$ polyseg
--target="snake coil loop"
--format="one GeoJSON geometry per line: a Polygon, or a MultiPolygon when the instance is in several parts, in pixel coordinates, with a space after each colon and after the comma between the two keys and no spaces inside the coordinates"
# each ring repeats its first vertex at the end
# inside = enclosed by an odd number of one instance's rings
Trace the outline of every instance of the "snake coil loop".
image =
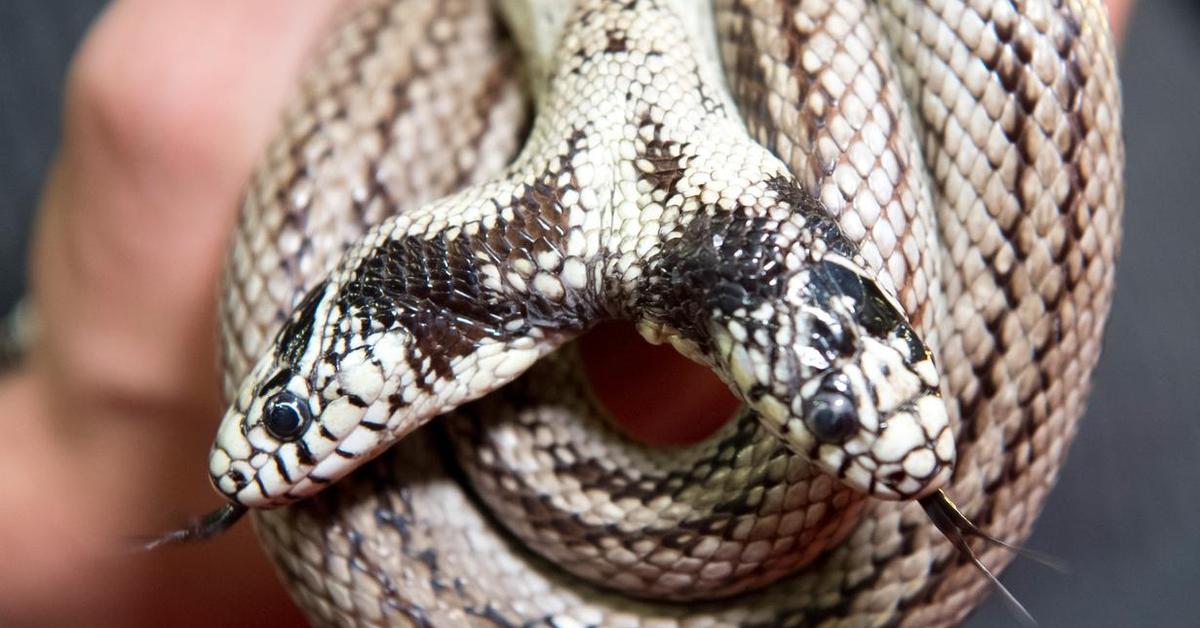
{"type": "Polygon", "coordinates": [[[314,625],[944,625],[959,622],[985,592],[985,574],[1009,560],[993,549],[974,554],[967,537],[1026,538],[1081,415],[1111,296],[1122,200],[1120,110],[1112,50],[1101,5],[1094,1],[984,2],[716,0],[713,10],[681,0],[503,2],[519,57],[483,0],[369,0],[338,30],[304,82],[248,192],[235,238],[221,314],[229,411],[217,437],[208,471],[231,504],[183,535],[224,527],[250,506],[265,547],[314,625]],[[713,367],[748,407],[704,444],[672,452],[636,445],[607,427],[566,342],[609,312],[632,318],[642,335],[713,367]],[[528,69],[537,112],[529,128],[516,59],[528,69]],[[423,422],[480,396],[427,429],[423,422]]]}

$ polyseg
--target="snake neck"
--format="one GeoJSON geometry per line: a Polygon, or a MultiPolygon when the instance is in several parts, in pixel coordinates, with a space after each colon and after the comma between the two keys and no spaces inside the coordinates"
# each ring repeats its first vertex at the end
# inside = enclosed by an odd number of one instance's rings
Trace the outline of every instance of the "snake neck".
{"type": "Polygon", "coordinates": [[[516,177],[541,183],[562,199],[567,221],[596,236],[576,243],[597,270],[584,291],[602,313],[635,320],[642,335],[653,342],[669,342],[684,354],[713,368],[792,449],[820,462],[826,471],[875,496],[897,499],[920,495],[945,481],[955,456],[932,360],[894,298],[881,290],[861,257],[825,209],[802,188],[781,161],[750,138],[722,78],[715,51],[711,13],[682,2],[644,0],[634,4],[585,1],[577,3],[511,2],[506,10],[531,60],[540,108],[526,151],[512,167],[516,177]]]}
{"type": "Polygon", "coordinates": [[[651,2],[599,2],[595,0],[499,0],[499,9],[522,55],[531,92],[540,104],[548,95],[551,86],[565,59],[579,55],[580,43],[601,34],[607,38],[606,48],[612,51],[637,49],[628,39],[631,30],[643,17],[658,21],[660,25],[666,20],[674,27],[666,28],[674,36],[659,42],[660,46],[672,48],[699,62],[713,82],[724,83],[710,0],[658,0],[651,2]],[[612,27],[597,29],[596,23],[608,22],[612,27]]]}
{"type": "Polygon", "coordinates": [[[218,435],[210,469],[215,485],[244,505],[278,505],[319,491],[434,416],[509,382],[543,355],[605,316],[630,317],[651,340],[667,339],[686,354],[711,366],[787,445],[860,491],[891,499],[914,497],[944,482],[954,458],[933,364],[895,300],[880,291],[857,251],[822,207],[798,185],[785,164],[749,137],[722,79],[711,41],[712,17],[683,2],[643,0],[631,3],[582,0],[568,10],[543,3],[509,3],[507,10],[517,29],[523,22],[534,74],[550,68],[527,144],[505,177],[390,219],[367,235],[297,313],[245,384],[218,435]]]}

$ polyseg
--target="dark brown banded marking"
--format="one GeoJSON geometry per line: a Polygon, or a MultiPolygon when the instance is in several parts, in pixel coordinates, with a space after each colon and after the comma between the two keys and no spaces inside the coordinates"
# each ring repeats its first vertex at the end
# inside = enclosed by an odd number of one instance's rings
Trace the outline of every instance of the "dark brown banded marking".
{"type": "Polygon", "coordinates": [[[825,243],[827,250],[846,258],[853,259],[857,257],[857,249],[843,233],[839,225],[824,205],[804,188],[793,177],[775,176],[767,181],[767,190],[775,194],[777,201],[804,217],[806,230],[810,232],[814,238],[825,243]]]}
{"type": "Polygon", "coordinates": [[[761,304],[777,302],[783,290],[784,261],[788,251],[780,245],[766,218],[748,215],[744,208],[726,212],[715,207],[705,207],[685,226],[679,236],[665,241],[656,259],[648,260],[647,282],[637,300],[637,309],[646,318],[665,322],[707,351],[710,345],[708,322],[716,316],[728,316],[741,307],[751,312],[761,304]]]}
{"type": "MultiPolygon", "coordinates": [[[[1005,130],[1006,137],[1017,150],[1012,195],[1019,209],[1011,223],[993,219],[1006,243],[1010,243],[1014,259],[1003,271],[995,258],[1007,250],[1004,246],[984,258],[984,266],[1004,298],[1006,307],[993,316],[983,318],[983,322],[996,347],[982,363],[972,365],[973,376],[981,384],[976,394],[962,402],[962,419],[966,428],[960,431],[958,442],[977,436],[974,423],[981,407],[991,402],[1006,382],[995,382],[995,366],[1003,360],[1009,348],[1003,332],[1005,323],[1022,301],[1015,290],[1035,243],[1044,244],[1045,238],[1032,239],[1024,237],[1021,231],[1031,220],[1031,209],[1022,191],[1026,177],[1036,177],[1037,136],[1044,132],[1032,119],[1040,100],[1038,92],[1031,93],[1028,85],[1039,80],[1027,66],[1033,55],[1028,43],[1016,36],[1021,17],[1009,23],[992,22],[992,28],[1000,43],[991,56],[980,59],[998,80],[1013,103],[1011,127],[1005,130]]],[[[1067,146],[1059,153],[1063,162],[1070,165],[1073,183],[1069,192],[1058,204],[1058,221],[1066,236],[1051,252],[1051,262],[1060,263],[1079,247],[1086,228],[1070,218],[1079,199],[1077,190],[1087,187],[1080,180],[1079,148],[1088,128],[1087,117],[1076,109],[1075,100],[1083,80],[1075,45],[1080,28],[1077,19],[1060,6],[1059,17],[1067,27],[1063,39],[1054,47],[1060,62],[1069,69],[1066,94],[1061,98],[1060,107],[1072,114],[1067,146]]],[[[1033,343],[1034,362],[1038,369],[1039,383],[1018,399],[1018,407],[1027,408],[1032,399],[1047,389],[1054,378],[1041,359],[1061,338],[1060,332],[1033,343]]],[[[1046,315],[1054,318],[1054,329],[1060,329],[1062,299],[1071,293],[1084,279],[1082,272],[1074,274],[1067,272],[1053,295],[1043,302],[1046,315]]],[[[1023,424],[1026,432],[1032,427],[1027,419],[1023,424]]]]}
{"type": "Polygon", "coordinates": [[[619,53],[628,51],[628,43],[624,32],[616,29],[610,29],[606,32],[607,42],[604,53],[619,53]]]}
{"type": "MultiPolygon", "coordinates": [[[[1024,391],[1016,390],[1016,410],[1021,413],[1020,425],[1005,442],[1005,451],[1026,453],[1022,456],[1014,454],[1005,457],[1003,472],[984,489],[991,494],[1001,482],[1027,474],[1029,460],[1036,455],[1033,440],[1038,427],[1051,418],[1046,399],[1054,382],[1062,379],[1062,364],[1052,359],[1063,342],[1064,299],[1071,308],[1080,285],[1088,283],[1085,270],[1064,262],[1070,258],[1081,257],[1081,242],[1092,225],[1090,212],[1084,220],[1077,220],[1077,213],[1087,209],[1078,191],[1088,188],[1080,153],[1086,146],[1085,138],[1091,130],[1089,113],[1081,110],[1078,99],[1088,78],[1081,69],[1079,44],[1080,26],[1077,17],[1064,7],[1058,6],[1058,16],[1065,28],[1061,40],[1055,41],[1055,51],[1067,71],[1064,93],[1055,92],[1058,104],[1070,121],[1067,146],[1057,146],[1061,160],[1068,168],[1073,181],[1066,196],[1057,203],[1057,220],[1066,237],[1051,252],[1051,262],[1064,268],[1063,278],[1051,295],[1042,298],[1045,316],[1050,319],[1053,331],[1039,340],[1023,329],[1032,349],[1032,365],[1036,368],[1037,382],[1024,391]]],[[[1021,89],[1031,72],[1026,69],[1019,84],[1012,87],[1010,95],[1019,105],[1013,108],[1021,129],[1014,142],[1019,154],[1015,195],[1023,212],[1012,225],[1001,225],[1001,230],[1007,240],[1013,243],[1015,262],[1006,272],[998,271],[993,256],[985,257],[986,266],[1004,297],[1007,309],[998,316],[985,318],[985,326],[997,347],[981,365],[972,369],[980,384],[979,391],[965,407],[973,419],[980,408],[989,403],[1006,387],[1014,386],[1015,382],[996,377],[996,366],[1003,362],[1010,349],[1002,330],[1022,299],[1015,291],[1014,275],[1023,268],[1033,250],[1018,231],[1030,218],[1026,200],[1020,192],[1025,175],[1035,176],[1036,145],[1031,141],[1043,130],[1031,121],[1037,102],[1027,97],[1021,89]]],[[[985,501],[976,517],[981,524],[991,521],[994,515],[992,502],[985,501]]],[[[1041,286],[1030,281],[1033,293],[1041,297],[1041,286]]],[[[1085,332],[1076,329],[1076,342],[1085,332]]],[[[1009,33],[998,28],[997,34],[1006,37],[1009,33]]]]}
{"type": "MultiPolygon", "coordinates": [[[[482,120],[490,120],[491,114],[502,99],[506,89],[510,87],[513,75],[518,71],[519,60],[503,20],[499,20],[497,26],[502,31],[499,35],[501,43],[497,61],[478,91],[471,100],[476,118],[482,120]]],[[[525,114],[515,126],[511,137],[515,141],[527,138],[532,124],[532,117],[529,113],[530,108],[527,102],[523,102],[525,114]]],[[[485,142],[492,131],[487,124],[480,124],[466,144],[477,153],[485,148],[485,142]]],[[[469,167],[458,167],[456,171],[455,177],[448,189],[462,189],[478,175],[469,167]]],[[[521,98],[525,100],[526,96],[522,93],[521,98]]]]}
{"type": "MultiPolygon", "coordinates": [[[[408,331],[412,350],[410,364],[427,359],[433,372],[443,378],[452,376],[450,361],[473,351],[482,339],[508,340],[515,336],[507,325],[522,318],[520,308],[504,296],[484,287],[480,261],[477,256],[478,243],[464,233],[453,239],[441,233],[429,239],[415,235],[386,240],[360,263],[352,279],[342,286],[337,298],[340,312],[358,317],[365,329],[389,331],[402,327],[408,331]]],[[[487,262],[502,269],[507,265],[492,256],[487,262]]]]}
{"type": "MultiPolygon", "coordinates": [[[[758,44],[752,24],[761,20],[747,2],[739,1],[728,3],[720,9],[725,19],[734,21],[736,27],[727,30],[727,36],[721,40],[728,47],[730,42],[738,42],[732,49],[723,51],[723,56],[732,69],[727,73],[733,98],[750,134],[770,152],[786,160],[788,156],[779,154],[777,138],[781,136],[778,122],[770,110],[769,65],[776,61],[764,57],[764,50],[769,50],[773,44],[758,44]]],[[[804,69],[800,61],[809,41],[795,21],[799,11],[793,2],[778,2],[782,22],[771,32],[780,37],[787,47],[786,67],[791,70],[791,77],[798,89],[793,102],[802,103],[806,101],[816,79],[814,75],[804,69]]],[[[804,119],[807,125],[804,136],[815,137],[818,129],[826,122],[823,115],[804,119]]]]}
{"type": "MultiPolygon", "coordinates": [[[[528,335],[533,328],[583,329],[596,309],[588,296],[569,289],[560,301],[535,292],[499,291],[484,285],[484,266],[494,266],[504,284],[509,284],[508,274],[516,271],[515,263],[522,259],[537,267],[533,255],[537,252],[563,249],[567,228],[566,210],[561,201],[566,189],[552,185],[559,173],[548,173],[530,185],[522,185],[508,203],[513,211],[510,219],[499,210],[489,224],[478,223],[474,234],[462,229],[452,238],[444,231],[430,237],[407,235],[383,241],[361,260],[353,274],[337,293],[337,312],[357,317],[365,330],[378,331],[407,330],[408,366],[425,377],[418,377],[413,384],[431,391],[433,378],[453,378],[452,361],[475,351],[483,340],[506,342],[528,335]],[[427,374],[423,362],[429,362],[427,374]]],[[[582,143],[582,132],[573,137],[572,147],[582,143]]]]}
{"type": "Polygon", "coordinates": [[[646,142],[645,151],[638,157],[651,165],[648,173],[638,168],[639,177],[649,183],[653,190],[663,191],[668,198],[678,192],[677,186],[686,171],[687,159],[682,153],[688,144],[663,139],[663,124],[653,122],[647,113],[642,119],[640,125],[642,129],[651,128],[653,138],[646,142]]]}
{"type": "MultiPolygon", "coordinates": [[[[311,197],[302,205],[296,206],[290,194],[302,180],[311,174],[309,166],[312,157],[304,154],[304,149],[332,123],[346,120],[348,113],[346,107],[340,104],[327,115],[317,115],[314,120],[305,120],[305,129],[289,139],[287,151],[290,158],[286,163],[293,166],[284,180],[275,186],[274,203],[251,203],[249,195],[244,199],[243,207],[253,206],[263,210],[283,208],[282,219],[270,234],[272,240],[277,240],[283,226],[301,226],[306,222],[311,206],[311,197]]],[[[387,35],[389,22],[386,6],[367,7],[351,23],[356,26],[371,25],[367,27],[355,29],[356,38],[362,45],[338,63],[339,68],[359,69],[363,60],[378,54],[381,39],[387,35]]],[[[345,73],[331,73],[339,79],[331,84],[321,86],[315,99],[328,93],[347,91],[350,85],[361,87],[367,83],[367,79],[360,71],[345,73]]],[[[239,215],[238,234],[249,233],[243,224],[252,221],[263,225],[264,221],[253,212],[244,209],[239,215]]],[[[307,229],[299,229],[304,234],[301,244],[301,252],[309,250],[312,244],[307,229]]],[[[291,267],[291,259],[281,260],[282,270],[290,276],[299,270],[291,267]]],[[[327,151],[320,155],[322,159],[332,154],[327,151]]],[[[252,186],[250,194],[258,190],[252,186]]],[[[293,258],[298,258],[302,253],[297,253],[293,258]]],[[[253,186],[259,185],[257,178],[253,186]]]]}
{"type": "Polygon", "coordinates": [[[400,592],[385,569],[374,562],[368,553],[363,551],[364,536],[356,530],[346,529],[344,533],[351,550],[348,560],[349,566],[354,570],[374,580],[382,590],[382,595],[379,601],[381,613],[387,609],[386,600],[395,596],[400,592]]]}
{"type": "MultiPolygon", "coordinates": [[[[490,437],[498,424],[523,421],[511,414],[526,406],[558,402],[557,391],[551,392],[545,382],[554,379],[553,369],[539,364],[523,377],[483,400],[462,406],[443,422],[468,477],[477,482],[483,478],[505,477],[515,482],[475,483],[474,495],[486,502],[495,501],[519,505],[536,536],[553,538],[565,545],[601,546],[614,541],[636,554],[636,546],[650,540],[686,554],[689,560],[702,559],[691,552],[714,537],[726,542],[745,542],[743,523],[761,513],[764,505],[751,495],[742,495],[730,500],[706,506],[705,511],[667,528],[647,528],[615,536],[611,525],[602,521],[592,522],[562,508],[544,496],[529,478],[509,474],[497,458],[476,455],[495,446],[490,437]]],[[[553,458],[556,473],[579,481],[579,492],[603,491],[615,502],[634,500],[646,505],[663,496],[686,500],[683,491],[719,479],[731,459],[761,439],[762,426],[752,413],[738,419],[737,428],[713,447],[710,454],[683,468],[641,469],[637,475],[594,458],[592,452],[567,445],[561,449],[555,442],[535,446],[535,450],[553,458]]],[[[755,564],[747,563],[726,578],[707,581],[704,590],[689,594],[684,590],[671,595],[680,599],[732,594],[741,591],[747,579],[757,579],[757,587],[783,575],[776,566],[797,559],[810,549],[802,542],[840,517],[840,511],[831,509],[792,532],[774,531],[770,537],[777,551],[771,558],[755,564]]],[[[755,485],[767,491],[786,482],[769,474],[775,460],[792,458],[781,441],[754,466],[762,474],[755,485]]],[[[589,404],[585,382],[573,380],[557,384],[580,389],[569,397],[581,404],[589,404]]],[[[574,416],[596,416],[597,408],[566,408],[574,416]]],[[[834,489],[850,496],[849,489],[841,487],[834,489]]],[[[596,566],[612,571],[613,565],[596,566]]]]}
{"type": "MultiPolygon", "coordinates": [[[[447,61],[444,57],[435,63],[419,63],[411,64],[410,72],[399,75],[387,88],[386,92],[390,99],[385,113],[380,114],[374,128],[378,136],[381,149],[378,156],[368,161],[364,179],[369,187],[369,193],[362,198],[352,199],[352,206],[360,223],[364,222],[368,209],[375,200],[379,200],[388,210],[388,215],[398,213],[403,207],[375,174],[380,171],[380,164],[388,157],[396,132],[396,125],[406,118],[401,113],[411,110],[414,104],[410,91],[413,85],[428,79],[447,61]]],[[[377,20],[379,26],[369,31],[365,49],[351,58],[347,66],[356,70],[352,75],[355,82],[362,85],[378,80],[361,72],[361,61],[380,46],[379,37],[388,31],[387,24],[396,20],[390,16],[386,6],[380,5],[377,20]]],[[[434,5],[438,21],[451,21],[455,19],[452,3],[439,2],[434,5]]],[[[511,54],[505,34],[497,34],[504,54],[511,54]]],[[[478,146],[479,137],[472,137],[464,146],[478,146]]],[[[501,92],[498,88],[493,93],[497,100],[501,92]]],[[[439,57],[443,54],[440,48],[432,48],[439,51],[439,57]]],[[[343,118],[346,112],[339,112],[343,118]]],[[[494,104],[494,100],[485,105],[494,104]]]]}
{"type": "MultiPolygon", "coordinates": [[[[744,0],[726,0],[717,3],[718,20],[722,21],[722,51],[732,96],[752,138],[786,163],[801,182],[814,185],[813,193],[819,196],[823,187],[841,189],[832,176],[836,166],[848,157],[847,148],[862,141],[873,144],[873,130],[888,134],[882,138],[884,149],[875,153],[876,167],[894,159],[899,174],[891,198],[902,203],[907,191],[920,195],[907,173],[919,167],[900,134],[909,121],[898,114],[903,110],[902,94],[888,87],[899,83],[884,34],[870,19],[864,24],[849,20],[852,31],[836,43],[837,49],[828,49],[828,34],[843,29],[850,14],[866,18],[873,10],[869,2],[851,2],[846,10],[827,3],[811,11],[797,0],[751,3],[744,0]],[[832,76],[842,81],[849,78],[837,69],[849,61],[860,69],[849,76],[881,88],[874,101],[862,102],[866,91],[852,84],[841,93],[832,93],[823,80],[832,76]],[[818,140],[832,139],[831,124],[852,130],[851,140],[836,139],[841,157],[823,158],[824,151],[818,148],[818,140]],[[861,128],[853,109],[864,106],[869,112],[861,128]],[[812,70],[813,59],[819,60],[819,68],[812,70]]],[[[940,292],[940,282],[930,290],[926,287],[901,287],[898,297],[902,303],[917,302],[909,317],[925,332],[932,313],[929,298],[940,292]]],[[[934,250],[923,251],[907,265],[910,270],[921,268],[932,274],[934,250]]],[[[895,233],[895,242],[910,241],[923,220],[902,220],[903,228],[895,233]]],[[[852,207],[856,197],[874,197],[865,178],[855,192],[839,192],[852,207]]],[[[869,224],[864,244],[871,241],[869,224]]]]}
{"type": "MultiPolygon", "coordinates": [[[[1021,248],[1018,231],[1023,221],[1029,220],[1029,208],[1020,188],[1025,176],[1033,175],[1036,156],[1030,134],[1041,132],[1030,118],[1037,101],[1026,96],[1025,85],[1031,70],[1020,65],[1002,61],[1006,50],[1023,63],[1032,57],[1032,51],[1016,37],[1018,17],[1010,24],[991,23],[993,30],[1002,45],[995,48],[992,57],[980,57],[1013,101],[1013,126],[1004,132],[1018,152],[1012,193],[1021,210],[1010,224],[993,219],[1016,257],[1006,270],[999,270],[995,254],[982,257],[986,269],[1005,300],[1005,308],[996,316],[980,317],[995,347],[981,363],[971,365],[972,375],[979,387],[959,392],[962,424],[955,442],[959,453],[970,451],[982,428],[976,422],[983,410],[994,402],[1003,387],[1014,383],[994,374],[1010,349],[1002,328],[1021,298],[1013,292],[1014,273],[1023,268],[1030,250],[1021,248]]],[[[1080,27],[1077,17],[1062,3],[1056,6],[1058,16],[1067,27],[1062,41],[1056,42],[1055,50],[1068,70],[1065,94],[1059,102],[1069,112],[1071,124],[1067,145],[1060,153],[1072,176],[1071,188],[1058,205],[1059,217],[1067,237],[1053,250],[1051,262],[1070,269],[1064,262],[1079,246],[1089,224],[1072,219],[1080,200],[1079,191],[1087,188],[1081,173],[1080,152],[1089,128],[1087,115],[1079,109],[1077,99],[1086,80],[1078,59],[1080,27]]],[[[1032,449],[1021,445],[1032,442],[1037,424],[1049,417],[1033,403],[1049,392],[1051,383],[1061,375],[1045,360],[1064,339],[1061,329],[1062,305],[1085,280],[1082,270],[1078,273],[1064,272],[1062,283],[1044,304],[1046,315],[1054,318],[1053,331],[1038,343],[1031,337],[1033,365],[1038,369],[1038,382],[1018,398],[1014,408],[1023,414],[1020,426],[1005,443],[1004,471],[982,489],[985,495],[991,495],[998,487],[1029,471],[1029,466],[1017,470],[1016,452],[1026,451],[1032,457],[1032,449]]],[[[926,578],[918,592],[898,605],[900,611],[934,605],[949,585],[945,577],[926,578]]],[[[948,566],[964,561],[956,552],[930,566],[933,573],[947,575],[956,572],[948,566]]],[[[994,520],[994,502],[984,498],[974,520],[983,527],[994,520]]],[[[910,544],[916,529],[905,535],[905,542],[910,544]]],[[[933,130],[934,141],[940,143],[940,130],[933,130]]]]}
{"type": "MultiPolygon", "coordinates": [[[[677,237],[668,238],[656,259],[647,260],[647,280],[636,300],[637,311],[650,319],[665,322],[706,351],[709,345],[707,321],[730,316],[737,310],[754,311],[761,305],[779,303],[784,288],[787,256],[795,253],[799,243],[782,243],[769,218],[751,215],[743,207],[728,211],[713,207],[702,207],[677,237]]],[[[856,251],[820,204],[798,187],[793,179],[777,177],[767,182],[767,189],[775,194],[780,204],[806,217],[804,229],[814,238],[823,239],[833,252],[852,257],[856,251]]],[[[739,320],[751,335],[762,322],[744,317],[739,320]]]]}

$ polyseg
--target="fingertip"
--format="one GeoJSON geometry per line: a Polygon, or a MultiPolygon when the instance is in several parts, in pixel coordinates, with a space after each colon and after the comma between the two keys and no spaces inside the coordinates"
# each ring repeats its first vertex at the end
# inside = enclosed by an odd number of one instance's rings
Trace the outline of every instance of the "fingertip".
{"type": "Polygon", "coordinates": [[[107,8],[84,40],[69,72],[65,125],[68,139],[102,143],[107,157],[118,164],[135,163],[173,174],[185,171],[197,174],[191,179],[178,177],[175,183],[201,190],[218,189],[235,196],[277,122],[279,110],[295,82],[298,73],[328,25],[339,2],[268,0],[245,2],[227,0],[199,3],[182,0],[120,0],[107,8]]]}
{"type": "Polygon", "coordinates": [[[59,374],[92,390],[124,390],[161,400],[187,397],[192,406],[215,401],[214,346],[216,287],[242,191],[279,117],[279,111],[304,62],[341,3],[312,0],[216,0],[199,4],[188,0],[120,0],[107,8],[85,39],[70,69],[64,115],[63,142],[42,196],[32,255],[34,298],[53,347],[40,347],[56,356],[59,374]]]}
{"type": "Polygon", "coordinates": [[[1134,4],[1134,0],[1106,0],[1105,3],[1108,11],[1110,28],[1113,34],[1114,41],[1120,46],[1123,43],[1134,4]]]}

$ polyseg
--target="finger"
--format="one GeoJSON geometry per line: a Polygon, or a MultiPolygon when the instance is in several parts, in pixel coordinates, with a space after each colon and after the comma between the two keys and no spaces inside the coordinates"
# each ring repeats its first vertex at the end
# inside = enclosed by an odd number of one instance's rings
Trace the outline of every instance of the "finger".
{"type": "Polygon", "coordinates": [[[83,45],[70,73],[62,149],[54,166],[38,221],[34,251],[34,291],[60,375],[90,390],[123,390],[165,401],[185,395],[192,403],[215,403],[213,337],[217,276],[241,189],[277,118],[278,110],[311,46],[337,4],[312,0],[223,1],[198,3],[182,0],[122,0],[105,12],[83,45]]]}
{"type": "Polygon", "coordinates": [[[35,236],[33,291],[44,324],[32,374],[2,382],[0,398],[22,401],[5,430],[13,445],[0,461],[0,498],[19,514],[0,521],[0,539],[21,541],[4,544],[5,567],[0,569],[0,615],[23,625],[228,625],[240,621],[270,626],[272,617],[293,625],[297,621],[245,526],[215,544],[148,556],[117,556],[131,534],[153,532],[214,500],[205,480],[204,454],[217,411],[213,313],[220,260],[239,192],[276,119],[277,110],[314,40],[338,4],[316,0],[229,0],[201,3],[179,0],[123,0],[112,5],[94,27],[76,59],[69,82],[62,145],[45,191],[35,236]]]}
{"type": "Polygon", "coordinates": [[[1106,0],[1105,3],[1109,12],[1110,24],[1114,38],[1119,47],[1124,42],[1124,37],[1134,5],[1134,0],[1106,0]]]}

